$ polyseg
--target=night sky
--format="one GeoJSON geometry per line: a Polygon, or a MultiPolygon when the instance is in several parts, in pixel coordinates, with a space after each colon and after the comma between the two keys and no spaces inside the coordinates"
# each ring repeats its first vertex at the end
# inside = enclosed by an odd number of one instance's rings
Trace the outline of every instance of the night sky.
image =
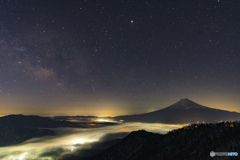
{"type": "Polygon", "coordinates": [[[112,116],[128,114],[137,114],[157,110],[168,106],[183,98],[187,98],[203,105],[210,107],[240,112],[240,0],[118,0],[0,0],[0,115],[15,114],[35,114],[44,116],[67,115],[83,115],[112,116]]]}

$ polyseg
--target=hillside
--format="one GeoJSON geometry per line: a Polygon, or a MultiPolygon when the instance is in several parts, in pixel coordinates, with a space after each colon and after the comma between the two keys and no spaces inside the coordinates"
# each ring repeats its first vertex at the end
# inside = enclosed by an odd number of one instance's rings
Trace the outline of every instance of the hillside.
{"type": "Polygon", "coordinates": [[[46,128],[67,127],[74,127],[76,128],[83,127],[75,123],[64,121],[56,121],[49,118],[47,118],[36,116],[13,115],[7,115],[9,116],[0,117],[0,147],[21,143],[31,138],[37,137],[48,136],[52,136],[56,134],[51,130],[49,129],[43,129],[41,128],[46,128]]]}
{"type": "Polygon", "coordinates": [[[37,116],[29,115],[30,116],[20,115],[7,115],[9,116],[0,117],[0,127],[16,127],[21,126],[28,127],[32,127],[36,128],[37,127],[44,128],[48,128],[65,127],[69,127],[82,128],[82,126],[81,126],[76,123],[64,121],[56,121],[49,118],[37,116]]]}
{"type": "Polygon", "coordinates": [[[24,142],[26,140],[36,137],[48,136],[52,136],[56,134],[51,130],[47,129],[43,129],[31,128],[19,126],[20,127],[1,127],[0,130],[0,147],[4,147],[5,146],[17,144],[24,142]]]}
{"type": "MultiPolygon", "coordinates": [[[[106,150],[100,154],[87,160],[91,160],[154,160],[174,160],[178,159],[185,160],[206,160],[211,159],[210,154],[211,151],[220,152],[236,152],[240,150],[240,144],[238,143],[240,140],[240,122],[221,122],[223,123],[213,124],[212,123],[206,124],[194,124],[184,127],[180,129],[171,131],[165,135],[160,135],[147,132],[141,130],[130,134],[120,142],[106,150]]],[[[216,157],[213,159],[227,159],[230,157],[216,157]]]]}

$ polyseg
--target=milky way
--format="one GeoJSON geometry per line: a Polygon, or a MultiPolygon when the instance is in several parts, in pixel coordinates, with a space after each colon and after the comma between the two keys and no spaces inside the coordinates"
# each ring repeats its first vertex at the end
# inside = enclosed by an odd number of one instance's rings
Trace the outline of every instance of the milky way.
{"type": "Polygon", "coordinates": [[[197,1],[185,0],[176,2],[172,0],[154,1],[133,0],[129,1],[125,0],[107,1],[102,0],[96,1],[84,0],[80,1],[54,0],[50,1],[38,0],[12,1],[2,0],[0,4],[0,101],[1,115],[14,114],[61,115],[88,115],[111,116],[125,114],[143,113],[163,108],[182,98],[187,98],[210,107],[240,112],[239,104],[240,84],[240,60],[240,47],[239,10],[240,2],[234,1],[201,0],[197,1]]]}

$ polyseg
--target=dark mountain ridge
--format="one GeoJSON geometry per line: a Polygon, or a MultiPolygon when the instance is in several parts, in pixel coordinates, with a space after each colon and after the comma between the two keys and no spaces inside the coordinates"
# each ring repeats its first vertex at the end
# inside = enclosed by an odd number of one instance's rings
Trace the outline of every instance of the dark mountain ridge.
{"type": "Polygon", "coordinates": [[[19,127],[0,127],[0,147],[2,147],[10,145],[18,144],[24,142],[24,141],[35,137],[52,136],[56,135],[52,130],[46,129],[31,128],[29,127],[17,126],[19,127]]]}
{"type": "Polygon", "coordinates": [[[31,138],[37,137],[48,136],[52,136],[56,134],[51,130],[49,129],[42,129],[45,128],[68,127],[73,127],[77,128],[81,127],[82,128],[83,127],[75,123],[64,121],[56,121],[49,118],[41,117],[37,116],[13,115],[7,115],[9,116],[0,117],[0,147],[9,145],[18,144],[23,142],[31,138]]]}
{"type": "Polygon", "coordinates": [[[0,117],[0,127],[17,127],[21,126],[28,127],[39,128],[37,127],[44,128],[48,128],[65,127],[77,127],[75,128],[83,127],[77,124],[72,122],[62,121],[56,121],[49,118],[32,115],[27,116],[25,115],[7,115],[9,116],[0,117]]]}
{"type": "Polygon", "coordinates": [[[223,110],[216,109],[203,106],[192,101],[187,99],[181,99],[181,100],[168,107],[155,111],[147,113],[136,115],[132,115],[113,117],[115,118],[113,119],[118,121],[123,120],[125,122],[140,122],[157,123],[178,124],[182,124],[204,122],[212,122],[214,123],[222,121],[233,121],[240,120],[240,113],[223,110]]]}
{"type": "MultiPolygon", "coordinates": [[[[210,156],[210,151],[219,152],[236,152],[240,150],[240,144],[238,143],[240,140],[240,122],[221,122],[223,123],[211,124],[213,123],[201,124],[194,124],[185,126],[182,128],[171,131],[164,135],[150,133],[142,130],[131,133],[120,142],[97,155],[86,160],[153,160],[177,160],[175,159],[184,160],[210,160],[214,158],[210,156]]],[[[228,159],[231,157],[217,157],[217,156],[213,159],[228,159]]],[[[231,158],[237,158],[236,156],[231,158]]]]}

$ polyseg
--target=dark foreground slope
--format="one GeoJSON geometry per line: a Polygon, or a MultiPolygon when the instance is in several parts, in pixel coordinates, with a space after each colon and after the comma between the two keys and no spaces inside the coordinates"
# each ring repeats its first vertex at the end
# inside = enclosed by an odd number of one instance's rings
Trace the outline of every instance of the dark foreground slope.
{"type": "Polygon", "coordinates": [[[61,121],[55,121],[49,118],[47,118],[36,116],[13,115],[8,115],[10,116],[0,117],[0,147],[9,145],[18,144],[28,139],[35,137],[40,137],[44,136],[55,135],[53,131],[48,129],[39,129],[42,128],[46,128],[67,127],[75,127],[77,128],[82,127],[77,124],[71,122],[61,121]]]}
{"type": "MultiPolygon", "coordinates": [[[[226,123],[222,122],[217,124],[195,124],[188,126],[183,127],[182,129],[175,130],[164,135],[159,135],[151,133],[145,131],[141,131],[133,132],[117,144],[111,147],[95,157],[89,158],[89,160],[155,160],[177,160],[175,159],[184,160],[204,160],[213,159],[210,155],[210,151],[221,152],[240,152],[240,122],[226,123]]],[[[229,159],[229,157],[214,157],[214,159],[225,159],[229,159]]],[[[234,158],[239,158],[237,157],[231,157],[234,158]]]]}
{"type": "Polygon", "coordinates": [[[114,117],[114,120],[118,121],[131,122],[137,122],[158,123],[179,124],[195,123],[199,122],[201,123],[203,122],[214,123],[222,121],[236,121],[240,120],[240,113],[223,110],[216,109],[203,106],[192,101],[187,99],[181,99],[181,100],[170,106],[156,111],[143,114],[135,115],[122,116],[114,117]]]}

